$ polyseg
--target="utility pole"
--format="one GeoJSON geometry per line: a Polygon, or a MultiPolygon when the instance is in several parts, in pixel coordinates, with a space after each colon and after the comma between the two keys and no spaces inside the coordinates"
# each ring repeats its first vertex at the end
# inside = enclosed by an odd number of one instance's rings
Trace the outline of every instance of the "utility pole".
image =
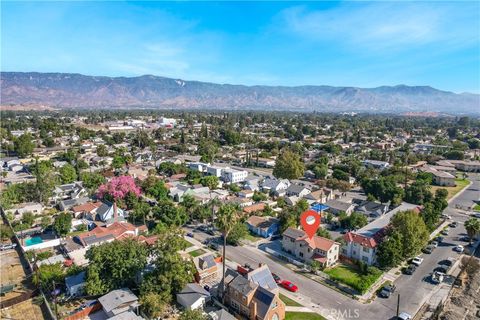
{"type": "Polygon", "coordinates": [[[400,294],[399,292],[397,299],[397,303],[396,314],[397,319],[399,315],[400,297],[400,294]]]}

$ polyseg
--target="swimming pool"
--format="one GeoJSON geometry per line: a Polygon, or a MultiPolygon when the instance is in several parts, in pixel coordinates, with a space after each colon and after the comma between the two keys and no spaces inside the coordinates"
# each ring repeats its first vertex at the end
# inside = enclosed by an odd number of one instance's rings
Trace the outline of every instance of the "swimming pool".
{"type": "Polygon", "coordinates": [[[37,236],[38,237],[33,237],[25,240],[25,245],[28,246],[34,245],[36,244],[43,243],[43,242],[42,238],[37,236]]]}

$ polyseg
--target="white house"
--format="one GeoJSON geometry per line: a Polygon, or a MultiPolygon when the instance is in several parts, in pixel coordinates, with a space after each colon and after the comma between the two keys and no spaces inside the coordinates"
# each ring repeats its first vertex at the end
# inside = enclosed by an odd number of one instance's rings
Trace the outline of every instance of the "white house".
{"type": "Polygon", "coordinates": [[[378,169],[382,170],[387,168],[391,165],[388,162],[375,160],[365,160],[362,162],[365,167],[370,168],[378,169]]]}
{"type": "Polygon", "coordinates": [[[376,255],[377,243],[374,238],[358,234],[351,232],[347,232],[343,237],[345,244],[342,248],[341,254],[346,257],[358,260],[370,265],[374,264],[376,261],[376,255]]]}
{"type": "Polygon", "coordinates": [[[188,310],[203,309],[203,307],[210,299],[210,293],[202,287],[196,283],[188,283],[176,296],[177,301],[184,309],[188,310]]]}
{"type": "Polygon", "coordinates": [[[215,166],[207,166],[206,171],[207,175],[215,176],[220,178],[222,175],[223,168],[215,166]]]}
{"type": "Polygon", "coordinates": [[[248,172],[244,170],[226,169],[222,171],[222,178],[225,182],[230,183],[236,183],[243,182],[246,178],[248,176],[248,172]]]}

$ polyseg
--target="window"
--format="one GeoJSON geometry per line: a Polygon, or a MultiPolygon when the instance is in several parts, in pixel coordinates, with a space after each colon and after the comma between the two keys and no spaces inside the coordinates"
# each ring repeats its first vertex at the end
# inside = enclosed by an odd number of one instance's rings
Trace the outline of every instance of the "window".
{"type": "Polygon", "coordinates": [[[300,257],[303,257],[303,253],[301,251],[299,254],[300,257]]]}
{"type": "Polygon", "coordinates": [[[368,263],[368,257],[364,256],[363,255],[362,260],[366,263],[368,263]]]}
{"type": "Polygon", "coordinates": [[[309,254],[311,251],[311,249],[309,247],[308,250],[309,254]]]}
{"type": "Polygon", "coordinates": [[[363,252],[367,252],[368,253],[370,251],[369,248],[365,247],[363,247],[363,252]]]}

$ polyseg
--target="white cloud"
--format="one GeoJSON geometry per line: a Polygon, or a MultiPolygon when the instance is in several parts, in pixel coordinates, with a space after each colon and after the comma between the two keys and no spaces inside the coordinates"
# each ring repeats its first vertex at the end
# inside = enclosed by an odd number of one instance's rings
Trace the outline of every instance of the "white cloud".
{"type": "Polygon", "coordinates": [[[322,10],[310,10],[305,6],[297,6],[286,9],[280,15],[280,21],[283,25],[284,30],[314,41],[333,41],[349,46],[355,46],[375,50],[384,49],[399,50],[413,46],[427,45],[431,43],[442,43],[446,45],[461,46],[478,43],[479,35],[479,3],[473,3],[395,3],[350,3],[342,4],[334,8],[322,10]]]}

